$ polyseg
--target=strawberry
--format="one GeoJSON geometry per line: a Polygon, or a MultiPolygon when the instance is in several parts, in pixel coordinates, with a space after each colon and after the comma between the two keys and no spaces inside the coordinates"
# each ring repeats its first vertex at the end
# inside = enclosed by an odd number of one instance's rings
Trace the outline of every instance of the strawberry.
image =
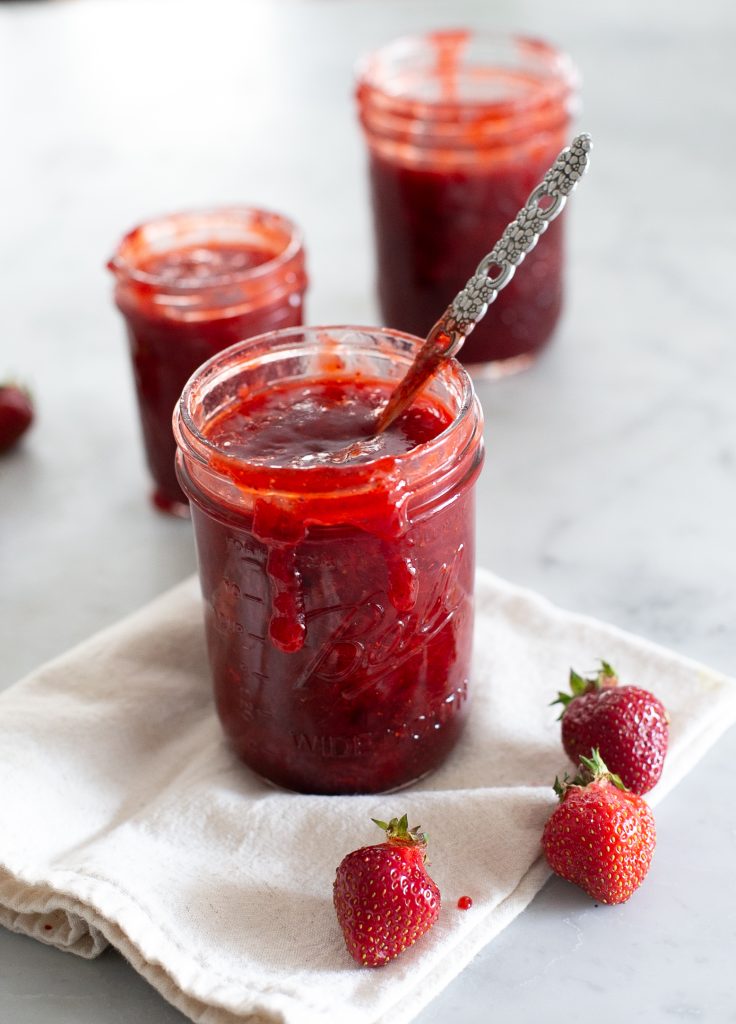
{"type": "Polygon", "coordinates": [[[34,417],[34,412],[29,393],[24,389],[12,383],[0,384],[0,453],[4,453],[12,448],[31,425],[34,417]]]}
{"type": "Polygon", "coordinates": [[[542,838],[542,844],[548,863],[554,872],[584,889],[594,900],[608,904],[624,903],[639,886],[648,872],[656,841],[656,832],[653,814],[647,803],[638,795],[627,790],[617,775],[608,771],[597,750],[593,750],[590,758],[580,757],[580,772],[572,781],[555,779],[554,789],[561,801],[546,823],[542,838]]]}
{"type": "Polygon", "coordinates": [[[571,694],[560,692],[555,702],[564,705],[561,717],[562,743],[567,754],[574,763],[596,747],[611,771],[619,775],[626,787],[636,793],[643,794],[651,790],[660,778],[668,745],[669,719],[663,704],[650,692],[631,685],[619,686],[616,671],[603,660],[600,671],[586,679],[571,669],[570,679],[571,694]]]}
{"type": "Polygon", "coordinates": [[[338,867],[333,889],[334,906],[350,953],[360,965],[379,966],[387,963],[413,944],[434,925],[440,910],[440,891],[425,868],[427,838],[418,828],[408,829],[407,814],[400,819],[393,819],[388,823],[372,819],[386,834],[387,842],[361,848],[347,855],[338,867]]]}

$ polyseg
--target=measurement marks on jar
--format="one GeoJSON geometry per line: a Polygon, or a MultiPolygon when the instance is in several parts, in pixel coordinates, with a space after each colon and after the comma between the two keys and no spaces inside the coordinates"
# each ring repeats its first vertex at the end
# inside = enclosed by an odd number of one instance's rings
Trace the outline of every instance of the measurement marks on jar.
{"type": "MultiPolygon", "coordinates": [[[[252,593],[231,577],[224,574],[211,598],[215,626],[222,635],[240,636],[254,642],[253,646],[265,644],[265,632],[261,631],[268,618],[267,598],[265,594],[252,593]]],[[[249,569],[256,581],[263,572],[263,566],[256,558],[242,554],[240,549],[238,558],[239,566],[243,566],[247,573],[249,569]]],[[[242,543],[232,538],[228,538],[228,542],[232,541],[242,548],[242,543]]]]}

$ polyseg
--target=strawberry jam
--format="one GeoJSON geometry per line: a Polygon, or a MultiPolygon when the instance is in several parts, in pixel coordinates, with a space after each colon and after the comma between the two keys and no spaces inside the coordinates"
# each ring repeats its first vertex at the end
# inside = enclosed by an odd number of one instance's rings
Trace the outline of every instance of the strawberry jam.
{"type": "MultiPolygon", "coordinates": [[[[377,249],[379,299],[384,322],[419,335],[426,335],[444,308],[464,286],[472,272],[522,206],[557,154],[550,149],[536,158],[502,168],[464,169],[451,172],[399,167],[375,155],[370,165],[377,249]]],[[[467,340],[460,357],[468,364],[491,363],[510,365],[510,361],[534,354],[550,337],[557,322],[562,304],[563,216],[550,224],[546,234],[467,340]]]]}
{"type": "MultiPolygon", "coordinates": [[[[362,65],[357,93],[360,116],[368,145],[381,312],[385,323],[424,336],[513,219],[567,140],[575,76],[568,59],[544,43],[520,38],[456,31],[398,40],[368,57],[362,65]]],[[[556,220],[467,341],[460,358],[473,367],[488,366],[495,375],[525,366],[552,334],[561,309],[563,285],[563,221],[556,220]]]]}
{"type": "Polygon", "coordinates": [[[115,299],[126,320],[146,456],[155,485],[153,503],[164,512],[185,513],[186,500],[175,475],[175,444],[171,428],[171,413],[187,380],[197,367],[221,350],[254,334],[302,323],[302,301],[306,283],[303,251],[297,229],[282,217],[253,210],[233,208],[194,214],[182,214],[147,223],[125,236],[109,265],[117,278],[115,299]]]}
{"type": "Polygon", "coordinates": [[[394,332],[341,328],[282,331],[232,348],[201,368],[188,384],[175,417],[180,480],[191,502],[205,610],[206,633],[217,709],[226,734],[241,759],[262,776],[286,788],[315,793],[370,793],[404,786],[438,766],[455,744],[464,724],[468,698],[472,628],[473,550],[473,485],[482,461],[482,421],[469,379],[452,361],[384,434],[374,436],[375,417],[416,351],[417,340],[394,332]]]}

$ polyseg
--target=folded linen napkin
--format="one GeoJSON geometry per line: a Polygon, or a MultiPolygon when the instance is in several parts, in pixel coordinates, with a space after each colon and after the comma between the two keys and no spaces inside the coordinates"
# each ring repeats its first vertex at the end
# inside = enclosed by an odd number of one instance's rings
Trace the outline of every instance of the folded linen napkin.
{"type": "Polygon", "coordinates": [[[541,830],[555,800],[549,784],[566,766],[551,698],[565,682],[570,665],[590,667],[602,656],[617,665],[624,679],[656,691],[671,712],[671,743],[665,773],[650,798],[656,802],[684,775],[736,716],[736,684],[708,669],[592,619],[563,612],[539,597],[479,570],[473,710],[463,741],[444,767],[410,789],[392,796],[320,797],[290,794],[268,787],[235,760],[222,738],[211,702],[196,581],[188,580],[141,611],[42,668],[0,696],[0,924],[86,958],[99,955],[110,942],[170,1001],[195,1021],[213,1024],[270,1022],[383,1021],[417,1012],[529,903],[549,874],[538,847],[541,830]],[[431,833],[432,872],[445,901],[438,923],[421,942],[384,969],[357,968],[347,954],[332,908],[331,891],[336,865],[351,848],[381,839],[369,819],[404,812],[431,833]],[[472,911],[455,909],[461,894],[473,896],[472,911]]]}

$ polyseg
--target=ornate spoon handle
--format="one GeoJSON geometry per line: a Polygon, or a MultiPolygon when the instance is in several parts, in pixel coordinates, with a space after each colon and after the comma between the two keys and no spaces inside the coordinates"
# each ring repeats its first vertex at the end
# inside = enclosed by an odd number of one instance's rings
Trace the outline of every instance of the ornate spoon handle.
{"type": "Polygon", "coordinates": [[[562,150],[540,184],[536,186],[515,219],[506,228],[494,247],[479,263],[473,275],[436,322],[406,375],[401,381],[379,416],[376,433],[382,432],[408,407],[416,394],[443,360],[457,354],[465,340],[485,314],[500,292],[510,281],[519,265],[533,248],[550,223],[563,211],[569,197],[588,168],[590,152],[592,145],[589,133],[576,136],[571,145],[562,150]]]}

